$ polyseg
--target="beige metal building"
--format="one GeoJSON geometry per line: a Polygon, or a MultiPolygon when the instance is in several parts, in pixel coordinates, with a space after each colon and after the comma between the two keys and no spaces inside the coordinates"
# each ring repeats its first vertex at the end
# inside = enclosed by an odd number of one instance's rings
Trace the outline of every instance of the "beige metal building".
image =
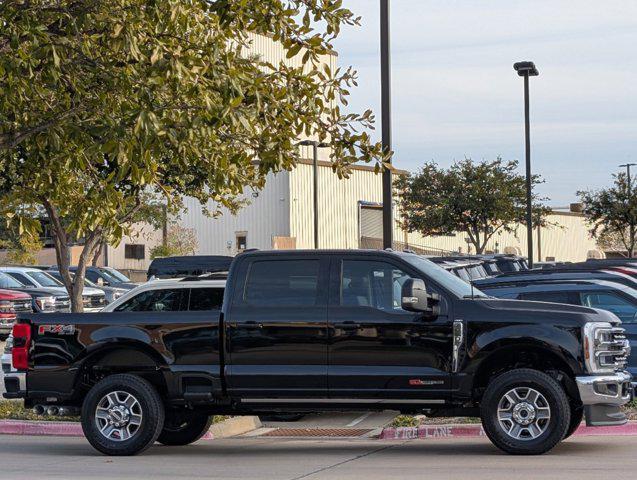
{"type": "MultiPolygon", "coordinates": [[[[251,203],[234,216],[226,212],[221,217],[213,219],[203,215],[197,201],[186,200],[188,211],[182,216],[181,225],[196,230],[201,254],[235,254],[246,248],[270,249],[275,248],[313,248],[313,170],[311,161],[304,158],[294,170],[269,176],[265,189],[256,196],[245,197],[251,203]]],[[[332,171],[328,162],[320,162],[318,171],[319,248],[380,248],[382,244],[382,179],[368,166],[355,166],[350,179],[339,179],[332,171]]],[[[558,225],[535,231],[535,258],[574,261],[585,260],[589,251],[596,249],[596,242],[589,236],[584,217],[579,213],[555,211],[550,216],[549,221],[558,225]]],[[[396,224],[393,235],[397,248],[410,248],[431,253],[456,251],[468,252],[464,233],[449,236],[425,237],[416,233],[406,233],[396,224]]],[[[492,251],[516,250],[526,256],[526,228],[520,225],[513,233],[496,234],[486,248],[492,251]]],[[[395,207],[394,214],[396,219],[399,213],[395,207]]]]}

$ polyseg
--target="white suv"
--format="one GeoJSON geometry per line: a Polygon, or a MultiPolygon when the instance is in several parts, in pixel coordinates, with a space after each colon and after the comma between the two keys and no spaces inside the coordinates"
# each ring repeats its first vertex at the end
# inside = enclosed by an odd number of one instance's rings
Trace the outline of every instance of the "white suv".
{"type": "Polygon", "coordinates": [[[102,311],[107,312],[132,311],[200,311],[221,309],[226,282],[226,279],[209,279],[205,277],[193,277],[182,279],[163,279],[151,280],[129,291],[105,307],[102,311]]]}

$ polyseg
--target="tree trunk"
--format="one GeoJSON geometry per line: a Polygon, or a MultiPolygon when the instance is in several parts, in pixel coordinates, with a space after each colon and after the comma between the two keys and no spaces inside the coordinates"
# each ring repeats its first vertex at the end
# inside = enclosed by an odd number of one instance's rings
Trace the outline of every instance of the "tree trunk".
{"type": "Polygon", "coordinates": [[[98,266],[98,262],[100,258],[103,254],[105,249],[106,249],[106,242],[104,241],[100,241],[98,247],[93,256],[91,261],[91,265],[95,267],[98,266]]]}

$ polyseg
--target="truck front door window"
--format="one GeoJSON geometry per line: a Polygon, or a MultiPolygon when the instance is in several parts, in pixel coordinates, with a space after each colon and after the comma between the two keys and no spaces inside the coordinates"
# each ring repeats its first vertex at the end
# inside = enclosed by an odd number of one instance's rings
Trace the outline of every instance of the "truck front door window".
{"type": "Polygon", "coordinates": [[[368,306],[382,310],[401,310],[401,291],[403,283],[411,277],[406,273],[390,264],[381,262],[344,261],[342,269],[341,294],[341,304],[347,306],[368,306]]]}

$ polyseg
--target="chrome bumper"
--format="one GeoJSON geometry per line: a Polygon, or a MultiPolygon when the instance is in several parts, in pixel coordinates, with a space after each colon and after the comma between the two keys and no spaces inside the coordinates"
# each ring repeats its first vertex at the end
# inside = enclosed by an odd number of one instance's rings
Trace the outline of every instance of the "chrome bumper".
{"type": "Polygon", "coordinates": [[[604,426],[621,425],[627,423],[627,418],[621,407],[631,400],[633,391],[631,374],[625,371],[604,375],[596,375],[576,377],[576,381],[585,413],[587,426],[604,426]]]}
{"type": "Polygon", "coordinates": [[[584,376],[576,377],[576,381],[583,406],[599,404],[608,405],[616,405],[620,406],[628,403],[631,399],[632,385],[631,387],[632,378],[631,374],[625,371],[612,374],[584,376]]]}

